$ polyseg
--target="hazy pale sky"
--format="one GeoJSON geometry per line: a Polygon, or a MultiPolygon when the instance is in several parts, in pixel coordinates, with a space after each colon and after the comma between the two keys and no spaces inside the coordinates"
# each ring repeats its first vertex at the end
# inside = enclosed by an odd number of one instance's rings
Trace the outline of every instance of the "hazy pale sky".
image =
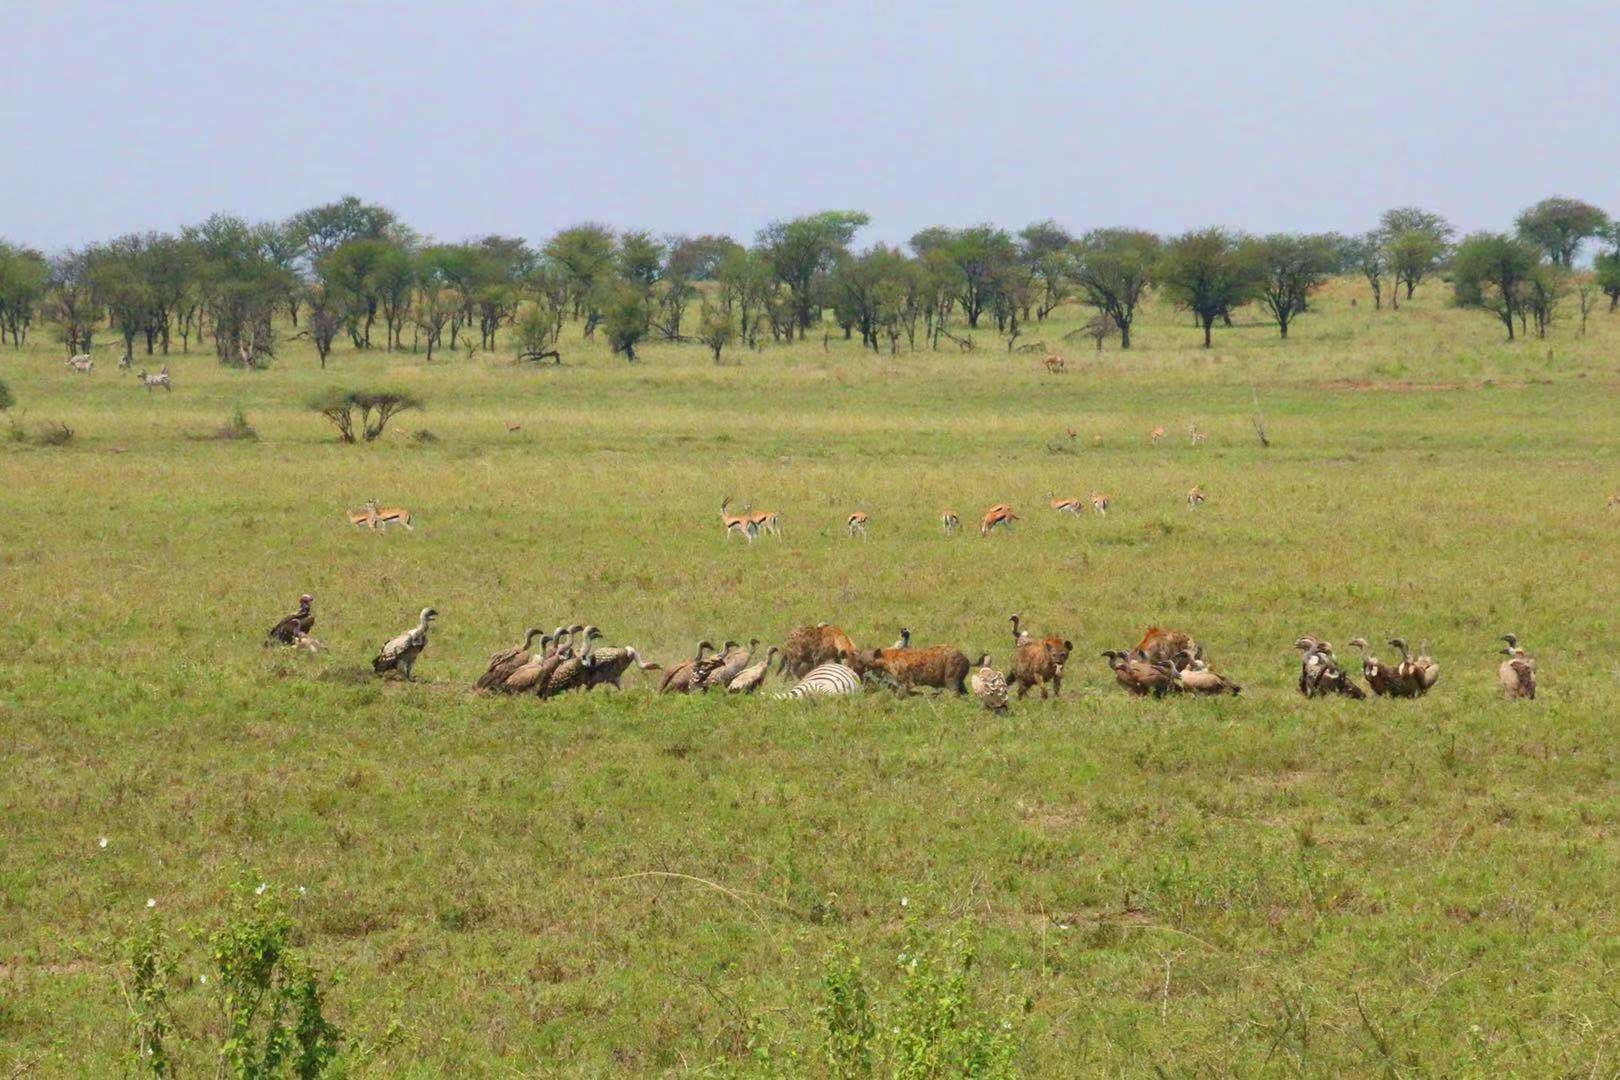
{"type": "Polygon", "coordinates": [[[1013,228],[1049,216],[1074,229],[1123,223],[1170,231],[1216,222],[1250,230],[1364,230],[1388,205],[1417,204],[1443,211],[1464,229],[1508,226],[1519,208],[1553,192],[1578,196],[1620,213],[1620,5],[1596,3],[1312,3],[1302,0],[1229,4],[1002,2],[507,3],[159,0],[137,3],[13,0],[0,10],[0,236],[52,249],[142,228],[173,229],[220,209],[263,220],[351,192],[393,208],[418,229],[447,241],[494,231],[537,239],[580,219],[664,231],[724,231],[745,239],[769,219],[827,208],[864,208],[874,219],[863,239],[902,240],[922,226],[991,220],[1013,228]]]}

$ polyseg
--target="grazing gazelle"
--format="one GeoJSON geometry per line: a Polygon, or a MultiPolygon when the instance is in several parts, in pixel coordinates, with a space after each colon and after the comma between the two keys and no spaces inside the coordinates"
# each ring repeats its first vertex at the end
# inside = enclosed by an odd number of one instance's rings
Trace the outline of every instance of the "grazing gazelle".
{"type": "Polygon", "coordinates": [[[943,530],[947,536],[954,536],[960,529],[961,525],[959,516],[953,509],[945,509],[942,513],[940,518],[943,530]]]}
{"type": "Polygon", "coordinates": [[[1195,509],[1203,504],[1206,500],[1206,496],[1202,491],[1200,486],[1195,485],[1187,492],[1187,500],[1189,508],[1195,509]]]}
{"type": "Polygon", "coordinates": [[[1090,496],[1089,500],[1095,512],[1101,515],[1106,515],[1110,507],[1111,503],[1110,497],[1104,493],[1093,492],[1090,496]]]}
{"type": "Polygon", "coordinates": [[[1208,435],[1199,429],[1195,421],[1189,421],[1189,436],[1190,444],[1194,446],[1198,446],[1204,443],[1208,435]]]}
{"type": "Polygon", "coordinates": [[[725,531],[727,541],[733,532],[739,533],[751,544],[758,534],[758,528],[747,515],[730,515],[727,511],[730,501],[730,496],[725,496],[720,506],[720,514],[725,531]]]}
{"type": "Polygon", "coordinates": [[[1166,433],[1166,429],[1161,425],[1157,425],[1150,431],[1150,441],[1152,445],[1159,445],[1165,437],[1166,433]]]}
{"type": "Polygon", "coordinates": [[[411,511],[402,507],[379,507],[378,502],[374,499],[367,502],[366,508],[370,515],[373,528],[385,528],[392,524],[401,524],[408,530],[413,530],[411,511]]]}
{"type": "Polygon", "coordinates": [[[65,362],[66,367],[73,372],[79,374],[89,374],[93,371],[94,365],[93,359],[89,353],[75,354],[65,362]]]}
{"type": "Polygon", "coordinates": [[[167,393],[172,389],[167,365],[165,363],[155,375],[150,374],[143,368],[138,373],[138,380],[149,392],[156,387],[161,386],[167,393]]]}
{"type": "Polygon", "coordinates": [[[858,535],[864,539],[868,539],[867,527],[869,520],[868,514],[862,511],[856,511],[849,515],[846,522],[847,533],[851,537],[858,535]]]}
{"type": "Polygon", "coordinates": [[[1078,516],[1082,513],[1084,502],[1081,498],[1058,499],[1049,491],[1048,496],[1052,510],[1062,513],[1067,513],[1078,516]]]}
{"type": "Polygon", "coordinates": [[[757,534],[766,533],[772,535],[780,535],[779,516],[777,512],[769,510],[754,512],[750,503],[744,507],[744,516],[752,526],[757,534]]]}
{"type": "Polygon", "coordinates": [[[989,508],[982,519],[980,533],[982,537],[988,537],[995,527],[1001,526],[1010,530],[1014,522],[1020,520],[1008,504],[998,504],[989,508]]]}
{"type": "Polygon", "coordinates": [[[1049,354],[1042,363],[1049,373],[1055,374],[1066,370],[1066,362],[1062,356],[1057,354],[1049,354]]]}

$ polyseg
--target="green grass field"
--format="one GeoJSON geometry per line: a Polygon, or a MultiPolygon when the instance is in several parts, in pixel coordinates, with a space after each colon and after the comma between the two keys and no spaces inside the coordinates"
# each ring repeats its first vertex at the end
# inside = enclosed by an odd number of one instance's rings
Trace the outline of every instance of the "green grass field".
{"type": "MultiPolygon", "coordinates": [[[[263,373],[222,370],[209,352],[171,357],[173,394],[142,392],[103,349],[89,378],[67,373],[47,326],[0,362],[25,424],[58,418],[78,433],[67,447],[0,447],[0,1076],[115,1075],[132,1059],[120,941],[154,917],[177,939],[183,1075],[212,1070],[207,956],[184,931],[212,926],[238,877],[285,890],[358,1074],[818,1074],[825,958],[844,945],[860,957],[883,1025],[899,990],[908,923],[975,941],[978,1015],[1010,1028],[1026,1075],[1613,1075],[1620,1067],[1617,740],[1620,529],[1619,316],[1595,314],[1588,334],[1506,344],[1490,317],[1449,308],[1441,284],[1392,313],[1340,281],[1285,341],[1244,317],[1206,353],[1187,317],[1155,304],[1129,353],[1065,344],[1071,372],[1055,377],[981,331],[978,350],[875,356],[839,339],[736,355],[717,369],[700,347],[648,345],[635,366],[570,336],[562,369],[514,368],[505,356],[334,355],[326,372],[300,342],[263,373]],[[878,696],[814,707],[759,698],[661,698],[633,671],[626,690],[540,702],[470,694],[487,656],[532,626],[584,620],[664,663],[688,654],[699,637],[778,640],[796,625],[828,619],[864,645],[887,644],[899,628],[1006,662],[1011,611],[1076,642],[1062,702],[1024,701],[999,718],[964,700],[878,696]],[[1303,701],[1294,690],[1300,634],[1427,640],[1443,675],[1421,701],[1303,701]],[[1189,630],[1246,690],[1237,700],[1130,700],[1096,656],[1156,623],[1189,630]],[[344,446],[302,402],[321,385],[386,381],[427,398],[374,445],[344,446]],[[368,658],[429,603],[442,615],[413,685],[378,683],[368,658]],[[1540,661],[1541,699],[1507,703],[1497,696],[1495,638],[1511,630],[1540,661]],[[321,657],[265,651],[262,633],[306,590],[316,594],[321,657]],[[782,513],[783,538],[724,541],[716,511],[723,495],[782,513]],[[370,496],[414,511],[415,532],[357,533],[343,516],[370,496]],[[1113,496],[1107,518],[1056,515],[1046,493],[1113,496]],[[976,518],[998,500],[1024,516],[1017,531],[980,540],[976,518]],[[240,403],[260,441],[203,441],[240,403]],[[870,542],[847,539],[844,517],[869,512],[870,542]],[[1261,449],[1250,424],[1257,394],[1274,445],[1261,449]],[[949,505],[969,528],[947,540],[936,521],[949,505]],[[1190,512],[1183,496],[1196,482],[1210,503],[1190,512]]],[[[1057,343],[1080,311],[1028,335],[1057,343]]]]}

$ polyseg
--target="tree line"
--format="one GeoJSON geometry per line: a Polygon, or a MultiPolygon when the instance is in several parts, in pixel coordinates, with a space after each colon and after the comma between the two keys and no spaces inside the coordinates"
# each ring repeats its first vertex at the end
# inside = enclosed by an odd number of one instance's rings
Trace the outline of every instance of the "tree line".
{"type": "Polygon", "coordinates": [[[424,238],[386,208],[350,196],[267,224],[219,214],[177,233],[141,232],[50,256],[0,240],[0,339],[20,348],[37,321],[52,326],[69,355],[88,351],[103,330],[121,344],[125,357],[210,346],[222,364],[259,368],[273,359],[279,338],[308,338],[324,364],[339,342],[358,350],[496,349],[499,331],[521,359],[558,359],[563,328],[573,322],[632,362],[646,339],[702,344],[719,360],[726,348],[841,334],[874,351],[975,346],[975,337],[991,331],[1012,350],[1025,332],[1068,304],[1092,313],[1080,333],[1130,349],[1139,306],[1153,290],[1191,315],[1210,346],[1216,324],[1231,326],[1234,311],[1252,303],[1285,337],[1316,291],[1336,274],[1364,277],[1376,309],[1397,308],[1427,281],[1448,281],[1455,302],[1499,318],[1508,335],[1547,332],[1566,296],[1577,295],[1582,329],[1599,293],[1620,306],[1620,226],[1594,205],[1558,196],[1523,210],[1512,231],[1462,236],[1439,214],[1413,207],[1391,209],[1366,234],[1248,235],[1216,226],[1165,238],[1140,229],[1102,227],[1076,236],[1050,220],[1014,232],[991,224],[923,229],[903,247],[854,244],[869,217],[857,211],[832,211],[770,222],[747,245],[724,235],[662,236],[589,222],[563,229],[540,245],[498,234],[451,245],[424,238]],[[1576,271],[1583,248],[1598,244],[1590,272],[1576,271]]]}

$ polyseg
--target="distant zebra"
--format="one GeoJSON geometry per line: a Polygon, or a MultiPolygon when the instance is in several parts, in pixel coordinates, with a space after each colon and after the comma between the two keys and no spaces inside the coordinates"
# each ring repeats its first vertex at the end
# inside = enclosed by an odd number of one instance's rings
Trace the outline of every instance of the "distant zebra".
{"type": "Polygon", "coordinates": [[[861,689],[861,680],[851,668],[839,662],[830,662],[814,668],[794,687],[779,695],[777,699],[799,699],[818,696],[845,696],[858,694],[861,689]]]}
{"type": "Polygon", "coordinates": [[[171,391],[170,376],[165,364],[156,375],[150,374],[143,368],[138,373],[138,380],[149,392],[153,389],[160,386],[167,392],[171,391]]]}
{"type": "Polygon", "coordinates": [[[82,353],[73,356],[65,362],[68,369],[78,374],[89,374],[93,371],[94,363],[92,356],[88,353],[82,353]]]}

